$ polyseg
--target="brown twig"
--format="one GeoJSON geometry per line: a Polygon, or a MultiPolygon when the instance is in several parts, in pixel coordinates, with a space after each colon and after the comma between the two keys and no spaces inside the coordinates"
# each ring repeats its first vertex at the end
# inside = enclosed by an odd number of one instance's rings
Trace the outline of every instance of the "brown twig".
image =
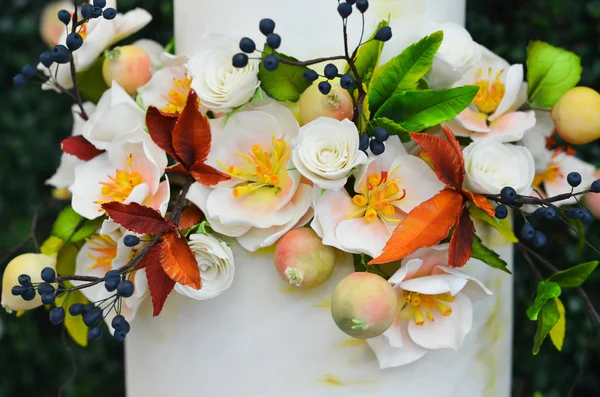
{"type": "Polygon", "coordinates": [[[517,245],[517,247],[522,254],[526,262],[530,267],[536,276],[537,281],[540,282],[544,280],[543,276],[539,270],[535,265],[528,252],[521,245],[517,245]]]}
{"type": "MultiPolygon", "coordinates": [[[[73,86],[74,94],[76,102],[80,110],[80,114],[83,120],[87,121],[89,118],[84,108],[79,89],[78,85],[78,81],[76,69],[74,59],[72,54],[70,61],[70,69],[73,86]]],[[[74,11],[72,17],[72,25],[71,32],[75,33],[78,26],[78,0],[74,0],[74,11]]]]}

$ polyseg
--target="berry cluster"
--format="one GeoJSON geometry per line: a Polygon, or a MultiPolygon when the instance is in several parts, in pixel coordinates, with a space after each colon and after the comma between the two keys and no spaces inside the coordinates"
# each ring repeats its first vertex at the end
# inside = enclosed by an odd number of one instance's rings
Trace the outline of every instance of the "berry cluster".
{"type": "MultiPolygon", "coordinates": [[[[235,55],[232,60],[233,67],[240,68],[246,67],[250,59],[248,54],[252,54],[257,51],[255,42],[248,37],[241,39],[239,47],[242,52],[235,55]]],[[[281,36],[275,32],[275,22],[272,20],[267,18],[260,21],[259,25],[259,29],[266,38],[266,43],[273,51],[279,48],[281,44],[281,36]]],[[[268,54],[262,60],[263,65],[267,71],[274,71],[279,67],[280,59],[276,54],[268,54]]]]}
{"type": "Polygon", "coordinates": [[[365,152],[370,148],[371,152],[375,155],[379,155],[385,152],[385,146],[384,142],[389,138],[389,132],[385,128],[381,127],[376,127],[372,129],[372,138],[368,133],[364,133],[360,135],[359,145],[359,149],[365,152]]]}

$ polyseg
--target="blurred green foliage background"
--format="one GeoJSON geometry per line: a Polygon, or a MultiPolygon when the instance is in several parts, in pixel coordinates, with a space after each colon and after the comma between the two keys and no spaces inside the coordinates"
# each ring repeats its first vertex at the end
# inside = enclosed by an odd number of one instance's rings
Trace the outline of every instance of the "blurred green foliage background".
{"type": "MultiPolygon", "coordinates": [[[[35,62],[45,46],[39,36],[39,18],[47,0],[3,0],[0,9],[0,81],[2,85],[0,113],[0,218],[4,222],[0,234],[0,257],[29,233],[31,219],[37,205],[51,195],[44,182],[56,169],[60,154],[58,149],[60,141],[70,133],[69,101],[52,93],[42,93],[34,87],[23,90],[12,89],[12,78],[24,64],[35,62]]],[[[581,84],[600,89],[600,1],[580,0],[469,0],[467,26],[475,39],[511,62],[524,62],[527,43],[532,39],[544,40],[571,50],[583,58],[584,70],[581,84]]],[[[600,331],[586,319],[584,305],[577,295],[568,292],[563,299],[567,308],[567,333],[563,353],[556,352],[548,340],[537,357],[530,354],[536,325],[526,319],[525,311],[535,290],[535,280],[528,266],[517,257],[515,277],[515,319],[513,386],[514,396],[531,396],[538,392],[547,397],[600,395],[600,331]],[[579,373],[583,360],[586,368],[579,373]],[[577,377],[577,385],[571,390],[577,377]]],[[[59,328],[50,326],[45,312],[41,309],[18,318],[0,311],[0,397],[35,396],[56,396],[58,388],[73,376],[73,368],[59,328]]],[[[122,346],[108,338],[93,344],[86,351],[77,347],[66,337],[77,368],[76,376],[63,396],[124,396],[123,355],[122,346]]],[[[166,44],[172,36],[172,0],[119,0],[121,12],[141,5],[155,17],[150,26],[128,41],[144,36],[166,44]]],[[[577,250],[575,235],[555,224],[547,226],[556,230],[544,252],[558,267],[563,268],[591,259],[598,259],[589,249],[577,250]]],[[[62,205],[53,201],[42,208],[38,231],[40,236],[48,235],[52,222],[62,205]]],[[[579,153],[583,158],[600,166],[600,143],[581,148],[579,153]]],[[[600,275],[596,274],[584,285],[595,304],[600,304],[600,275]]],[[[594,225],[588,232],[588,238],[594,246],[600,247],[600,225],[594,225]]]]}

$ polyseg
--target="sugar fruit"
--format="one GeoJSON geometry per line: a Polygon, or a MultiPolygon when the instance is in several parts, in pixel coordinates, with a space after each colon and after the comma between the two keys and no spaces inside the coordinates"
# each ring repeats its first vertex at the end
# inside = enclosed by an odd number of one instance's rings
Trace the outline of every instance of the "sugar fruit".
{"type": "Polygon", "coordinates": [[[556,126],[556,129],[561,138],[572,144],[585,144],[600,138],[600,94],[591,88],[583,87],[574,87],[562,96],[552,109],[551,114],[556,126]]]}

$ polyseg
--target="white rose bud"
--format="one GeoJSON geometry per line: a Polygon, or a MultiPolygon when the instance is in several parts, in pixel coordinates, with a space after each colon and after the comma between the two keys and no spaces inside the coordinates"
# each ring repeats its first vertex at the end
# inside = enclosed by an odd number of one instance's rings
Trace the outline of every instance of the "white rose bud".
{"type": "Polygon", "coordinates": [[[42,283],[41,274],[42,270],[47,267],[56,269],[56,264],[57,258],[56,254],[52,255],[36,254],[29,253],[17,256],[7,265],[3,275],[2,284],[2,289],[1,304],[5,309],[14,311],[34,309],[42,305],[41,296],[36,292],[35,298],[30,301],[26,301],[20,296],[14,296],[11,292],[12,288],[19,285],[18,278],[21,274],[29,275],[32,283],[42,283]]]}
{"type": "Polygon", "coordinates": [[[187,65],[189,74],[192,79],[191,88],[195,90],[199,96],[202,107],[217,113],[227,113],[240,106],[250,101],[260,84],[258,78],[258,61],[250,60],[247,66],[242,68],[237,68],[232,65],[232,58],[239,50],[234,40],[223,36],[211,34],[201,39],[198,45],[199,50],[190,60],[187,65]]]}
{"type": "Polygon", "coordinates": [[[339,190],[346,184],[348,177],[354,167],[367,162],[367,157],[365,153],[359,150],[359,136],[358,131],[354,123],[347,119],[341,121],[331,118],[321,117],[300,128],[300,133],[295,142],[292,158],[294,165],[300,173],[321,189],[339,190]]]}
{"type": "Polygon", "coordinates": [[[197,300],[204,300],[214,298],[230,287],[233,281],[235,272],[233,252],[225,243],[220,241],[214,237],[201,234],[194,234],[190,236],[189,245],[196,258],[201,274],[202,288],[197,290],[187,286],[176,284],[175,290],[181,294],[197,300]]]}
{"type": "Polygon", "coordinates": [[[499,194],[502,188],[508,186],[513,187],[519,195],[528,195],[532,190],[532,185],[535,175],[535,165],[533,157],[529,150],[525,147],[486,140],[472,143],[463,150],[466,170],[466,180],[467,188],[475,193],[499,194]]]}
{"type": "Polygon", "coordinates": [[[428,35],[434,32],[442,30],[444,33],[443,41],[435,57],[432,68],[429,74],[429,83],[432,88],[447,88],[452,86],[452,84],[461,79],[464,74],[481,60],[482,54],[482,47],[474,41],[468,31],[463,27],[455,23],[436,23],[428,24],[422,31],[422,36],[428,35]]]}

